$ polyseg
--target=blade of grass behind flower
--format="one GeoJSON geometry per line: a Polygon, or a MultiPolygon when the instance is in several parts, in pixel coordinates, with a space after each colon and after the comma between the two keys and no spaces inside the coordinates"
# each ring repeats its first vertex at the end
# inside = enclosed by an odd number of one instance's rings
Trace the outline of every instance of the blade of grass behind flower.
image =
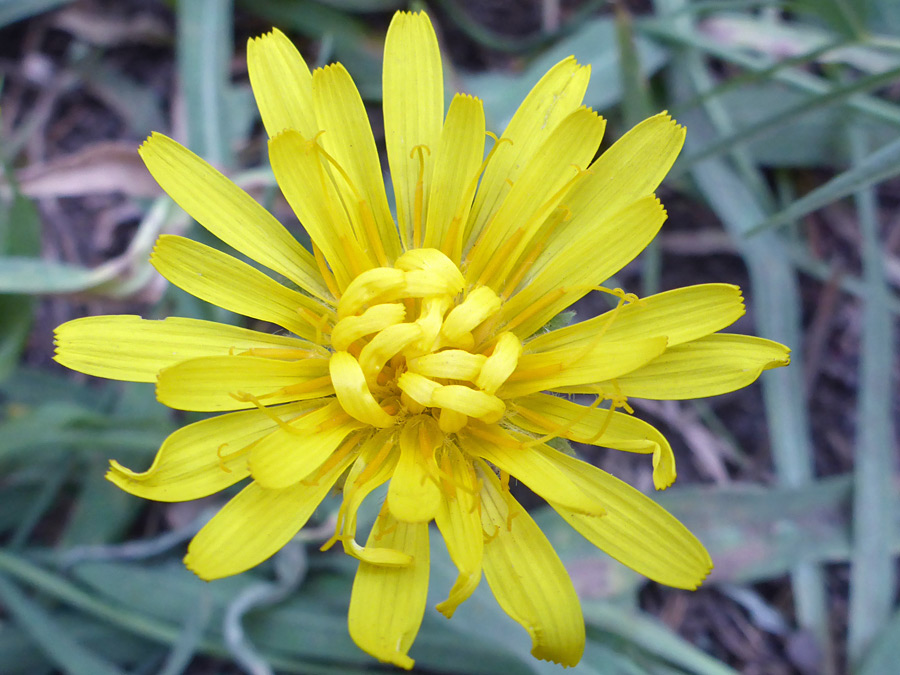
{"type": "MultiPolygon", "coordinates": [[[[31,201],[19,194],[17,189],[8,208],[0,206],[0,252],[5,255],[26,256],[37,256],[40,251],[41,221],[36,209],[31,201]]],[[[32,324],[34,305],[33,299],[23,295],[1,295],[0,300],[0,316],[4,317],[0,325],[0,380],[6,379],[13,371],[21,355],[32,324]]]]}
{"type": "Polygon", "coordinates": [[[73,0],[4,0],[0,5],[0,29],[10,24],[57,8],[65,4],[69,4],[73,0]]]}
{"type": "MultiPolygon", "coordinates": [[[[771,70],[776,63],[773,58],[754,55],[719,43],[693,30],[684,30],[676,29],[672,21],[654,18],[644,20],[636,24],[637,31],[661,41],[665,44],[692,48],[752,72],[771,70]]],[[[835,85],[826,79],[795,68],[785,68],[772,70],[772,79],[790,86],[802,92],[813,94],[822,94],[831,91],[835,85]]],[[[900,107],[869,95],[861,94],[847,100],[847,106],[874,120],[885,122],[894,126],[900,126],[900,107]]]]}
{"type": "Polygon", "coordinates": [[[226,116],[229,110],[227,92],[230,70],[230,60],[233,48],[233,3],[229,0],[180,0],[177,4],[177,50],[178,72],[184,98],[184,110],[188,136],[188,147],[217,166],[231,166],[233,158],[229,133],[230,128],[226,116]]]}
{"type": "Polygon", "coordinates": [[[124,675],[117,667],[81,645],[62,629],[45,609],[32,600],[4,575],[0,575],[0,599],[6,611],[18,625],[27,631],[29,637],[48,659],[69,675],[124,675]]]}
{"type": "Polygon", "coordinates": [[[768,116],[746,127],[738,129],[732,133],[721,136],[685,158],[678,164],[678,172],[687,171],[698,162],[723,153],[769,133],[805,116],[814,111],[840,103],[861,92],[868,91],[897,81],[900,76],[900,68],[895,68],[886,72],[862,78],[849,84],[835,88],[828,92],[811,96],[797,104],[768,116]]]}
{"type": "MultiPolygon", "coordinates": [[[[572,55],[582,64],[591,63],[591,78],[583,103],[597,110],[604,110],[621,102],[630,82],[624,78],[615,22],[608,16],[585,21],[577,30],[536,57],[520,72],[513,75],[495,72],[471,74],[460,73],[461,90],[483,99],[488,126],[500,132],[515,113],[518,104],[547,70],[561,60],[572,55]]],[[[640,77],[646,79],[664,65],[668,58],[666,51],[642,36],[636,36],[633,46],[636,61],[640,68],[640,77]]]]}
{"type": "MultiPolygon", "coordinates": [[[[330,41],[333,51],[320,65],[333,61],[340,61],[351,74],[363,98],[372,101],[381,101],[382,38],[371,38],[366,22],[331,7],[307,0],[237,0],[243,10],[261,17],[287,31],[295,31],[310,39],[319,41],[323,44],[330,41]]],[[[322,55],[318,53],[319,61],[323,60],[322,55]]]]}
{"type": "MultiPolygon", "coordinates": [[[[695,166],[692,173],[698,189],[738,243],[751,276],[752,296],[760,334],[791,346],[794,351],[793,366],[768,373],[761,380],[776,472],[782,485],[800,486],[813,481],[813,458],[809,431],[808,410],[805,402],[801,346],[799,294],[794,269],[784,251],[784,244],[774,235],[748,241],[744,239],[748,229],[761,220],[772,200],[759,173],[737,152],[737,162],[742,171],[742,178],[754,180],[752,192],[723,159],[709,159],[695,166]]],[[[834,673],[834,662],[830,647],[827,609],[822,571],[817,566],[798,562],[791,573],[795,597],[798,623],[814,635],[825,656],[822,672],[834,673]]],[[[672,74],[672,83],[678,98],[689,98],[712,87],[712,79],[697,50],[677,55],[672,74]]],[[[733,133],[727,116],[714,101],[707,101],[704,115],[699,112],[681,119],[691,131],[687,141],[688,148],[715,135],[733,133]]],[[[684,5],[683,0],[657,0],[657,7],[672,11],[684,5]]],[[[671,26],[686,33],[691,31],[690,21],[683,18],[671,26]]]]}
{"type": "Polygon", "coordinates": [[[20,514],[19,524],[13,533],[7,545],[10,550],[14,550],[22,548],[40,521],[56,500],[57,496],[73,465],[71,455],[52,466],[44,467],[41,485],[33,499],[24,512],[20,514]]]}
{"type": "Polygon", "coordinates": [[[890,621],[883,629],[877,639],[868,650],[855,672],[856,675],[881,675],[892,672],[900,659],[900,610],[893,615],[890,621]]]}
{"type": "Polygon", "coordinates": [[[654,619],[639,612],[626,612],[610,604],[593,601],[582,601],[582,607],[586,623],[589,627],[617,636],[657,657],[694,675],[736,675],[736,671],[707,654],[688,642],[654,619]]]}
{"type": "MultiPolygon", "coordinates": [[[[889,294],[883,264],[883,245],[880,238],[876,197],[872,186],[866,186],[854,195],[862,238],[861,254],[867,291],[863,305],[859,376],[860,391],[857,402],[854,503],[854,550],[850,575],[848,647],[849,661],[853,665],[862,659],[869,644],[887,622],[891,613],[896,585],[895,565],[889,545],[895,497],[891,478],[894,472],[895,456],[892,414],[895,386],[892,375],[895,361],[893,319],[885,305],[889,294]]],[[[848,130],[855,167],[864,161],[868,150],[864,131],[852,125],[848,130]]]]}
{"type": "MultiPolygon", "coordinates": [[[[0,550],[0,570],[28,585],[82,612],[110,623],[125,631],[164,645],[175,645],[180,640],[183,617],[194,604],[196,592],[187,595],[174,582],[172,570],[164,571],[153,577],[153,586],[139,585],[134,578],[123,578],[120,584],[107,566],[103,573],[108,576],[97,580],[98,588],[89,591],[57,574],[24,559],[0,550]],[[159,601],[170,601],[169,612],[177,614],[170,622],[132,608],[126,604],[159,601]],[[107,583],[116,589],[116,596],[114,600],[108,598],[107,583]]],[[[337,669],[321,663],[297,658],[292,651],[266,652],[267,659],[274,669],[311,675],[364,674],[369,670],[346,663],[337,669]]],[[[221,641],[205,635],[199,647],[206,654],[222,657],[229,655],[221,641]]],[[[181,567],[179,562],[173,561],[177,570],[191,577],[196,584],[211,591],[228,594],[234,590],[226,581],[208,586],[181,567]]],[[[298,639],[299,632],[293,632],[290,636],[295,647],[303,647],[307,641],[298,639]]],[[[310,612],[309,621],[323,622],[326,617],[320,612],[310,612]]],[[[133,565],[121,565],[120,571],[142,571],[133,565]]],[[[357,650],[349,651],[330,653],[345,659],[357,650]]],[[[344,615],[340,628],[345,629],[346,619],[344,615]]],[[[252,581],[241,577],[239,584],[252,581]]],[[[328,636],[321,643],[327,646],[328,636]]],[[[338,631],[333,627],[342,636],[346,630],[338,631]]]]}
{"type": "Polygon", "coordinates": [[[751,236],[768,229],[790,223],[824,206],[853,193],[870,187],[900,173],[900,138],[870,154],[851,167],[775,214],[763,219],[748,230],[747,236],[751,236]]]}
{"type": "MultiPolygon", "coordinates": [[[[131,664],[149,661],[158,650],[156,646],[139,638],[124,633],[112,626],[64,609],[56,609],[53,613],[53,620],[62,632],[88,649],[99,654],[115,664],[131,664]]],[[[5,624],[0,634],[0,664],[3,664],[3,675],[32,675],[51,672],[53,667],[40,650],[36,650],[26,631],[13,624],[5,624]]]]}
{"type": "MultiPolygon", "coordinates": [[[[780,482],[786,485],[799,486],[812,481],[813,454],[809,433],[809,415],[805,400],[801,346],[799,291],[793,267],[784,251],[784,244],[776,238],[758,237],[741,245],[742,254],[750,272],[755,315],[761,335],[788,345],[792,348],[792,363],[790,367],[766,374],[761,380],[775,466],[780,482]]],[[[710,205],[736,239],[740,239],[748,228],[763,211],[750,192],[723,160],[713,159],[698,164],[693,171],[696,183],[710,205]]],[[[822,648],[828,650],[828,627],[822,573],[817,567],[799,562],[792,572],[799,624],[813,632],[822,648]]],[[[698,120],[684,119],[695,134],[703,127],[698,120]]],[[[797,527],[794,523],[784,522],[785,527],[797,527]]]]}
{"type": "MultiPolygon", "coordinates": [[[[65,529],[59,542],[62,547],[77,546],[87,546],[111,543],[124,534],[143,506],[140,501],[111,484],[104,476],[109,463],[107,454],[85,458],[77,474],[80,480],[79,491],[67,516],[65,529]]],[[[119,457],[124,457],[116,450],[111,450],[119,457]]]]}
{"type": "MultiPolygon", "coordinates": [[[[631,15],[621,5],[615,5],[615,21],[616,35],[619,52],[620,78],[624,90],[621,108],[625,127],[629,128],[651,115],[651,109],[648,80],[643,71],[641,64],[641,56],[638,49],[631,15]]],[[[659,240],[653,240],[642,253],[642,295],[650,295],[659,291],[659,282],[661,274],[661,250],[659,240]]]]}

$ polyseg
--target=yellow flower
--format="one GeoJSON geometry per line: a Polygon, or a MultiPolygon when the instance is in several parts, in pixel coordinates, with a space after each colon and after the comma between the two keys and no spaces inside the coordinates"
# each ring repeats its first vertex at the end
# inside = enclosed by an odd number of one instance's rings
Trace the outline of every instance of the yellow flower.
{"type": "Polygon", "coordinates": [[[682,147],[684,130],[663,113],[640,123],[593,163],[606,123],[581,104],[590,70],[569,57],[537,83],[485,160],[485,124],[481,101],[457,94],[445,114],[438,42],[426,14],[397,13],[386,38],[383,82],[386,143],[396,202],[396,221],[388,205],[379,158],[362,101],[347,71],[339,63],[311,73],[293,45],[278,30],[249,42],[249,75],[267,133],[271,164],[280,188],[314,243],[311,254],[267,211],[210,165],[167,137],[154,133],[139,150],[152,175],[177,203],[219,239],[283,278],[280,282],[234,257],[180,236],[160,236],[151,262],[170,282],[206,301],[286,330],[278,335],[181,317],[154,322],[129,315],[82,318],[58,327],[56,360],[71,368],[100,377],[156,383],[159,402],[184,411],[232,412],[183,427],[166,440],[149,470],[138,474],[112,461],[108,479],[133,495],[159,501],[197,500],[248,478],[252,479],[192,540],[184,563],[204,580],[236,574],[263,562],[290,541],[336,484],[343,494],[334,542],[360,561],[349,607],[349,632],[359,646],[377,658],[410,669],[408,654],[423,617],[429,573],[429,523],[434,519],[460,575],[438,610],[449,617],[485,577],[501,607],[531,634],[534,656],[573,666],[583,654],[584,624],[575,590],[561,562],[535,523],[509,491],[510,476],[529,486],[586,538],[626,565],[663,584],[694,589],[712,568],[707,551],[685,527],[643,494],[597,468],[550,447],[556,437],[652,456],[655,487],[664,489],[676,479],[672,449],[657,429],[631,416],[627,398],[681,399],[715,395],[746,386],[765,369],[788,364],[788,348],[759,338],[716,333],[744,314],[740,289],[719,283],[688,287],[640,299],[599,285],[641,252],[667,216],[653,193],[682,147]],[[611,293],[618,305],[601,316],[553,331],[544,328],[557,314],[593,290],[611,293]],[[357,509],[373,489],[389,482],[386,499],[365,545],[356,541],[357,509]],[[594,402],[583,406],[560,394],[590,394],[594,402]]]}

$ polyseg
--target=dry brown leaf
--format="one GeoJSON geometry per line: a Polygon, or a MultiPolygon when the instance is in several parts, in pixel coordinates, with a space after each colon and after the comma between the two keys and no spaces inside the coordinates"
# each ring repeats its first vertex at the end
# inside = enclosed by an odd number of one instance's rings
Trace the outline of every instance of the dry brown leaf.
{"type": "Polygon", "coordinates": [[[137,152],[137,144],[130,142],[100,142],[92,145],[78,152],[42,163],[29,166],[18,172],[18,179],[21,191],[29,197],[67,197],[116,192],[136,197],[156,197],[163,193],[143,164],[137,152]]]}

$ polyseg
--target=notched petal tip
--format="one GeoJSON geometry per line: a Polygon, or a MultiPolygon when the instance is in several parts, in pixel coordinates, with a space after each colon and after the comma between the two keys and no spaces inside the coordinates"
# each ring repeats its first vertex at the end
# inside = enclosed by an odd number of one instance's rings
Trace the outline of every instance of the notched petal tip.
{"type": "Polygon", "coordinates": [[[190,550],[184,557],[183,562],[184,566],[202,580],[208,582],[220,578],[213,575],[206,574],[196,567],[194,556],[190,550]]]}

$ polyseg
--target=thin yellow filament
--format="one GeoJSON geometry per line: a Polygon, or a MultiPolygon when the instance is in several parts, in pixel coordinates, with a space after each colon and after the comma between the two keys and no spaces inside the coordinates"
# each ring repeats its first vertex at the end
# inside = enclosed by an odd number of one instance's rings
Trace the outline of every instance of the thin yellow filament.
{"type": "Polygon", "coordinates": [[[424,144],[414,146],[409,155],[411,159],[418,153],[419,165],[418,174],[414,196],[413,231],[413,247],[418,248],[421,246],[422,238],[424,211],[424,188],[425,158],[422,150],[430,155],[430,149],[424,144]]]}
{"type": "Polygon", "coordinates": [[[476,282],[476,286],[490,286],[494,273],[503,265],[525,235],[525,230],[520,227],[512,233],[512,235],[506,239],[496,252],[490,258],[487,264],[476,282]]]}
{"type": "Polygon", "coordinates": [[[335,299],[340,299],[341,294],[338,288],[336,280],[332,272],[328,266],[320,249],[313,240],[312,245],[314,257],[321,275],[327,287],[335,299]]]}
{"type": "Polygon", "coordinates": [[[528,255],[521,261],[505,283],[501,296],[504,301],[510,297],[526,274],[531,268],[538,257],[542,253],[558,225],[571,217],[571,210],[560,204],[548,219],[548,223],[545,227],[545,231],[539,240],[529,247],[528,255]]]}
{"type": "Polygon", "coordinates": [[[554,303],[565,295],[568,290],[564,288],[559,288],[545,295],[537,301],[533,303],[526,309],[509,321],[505,327],[506,330],[511,331],[517,326],[554,303]]]}
{"type": "MultiPolygon", "coordinates": [[[[526,442],[522,442],[522,449],[544,444],[558,437],[563,437],[573,440],[579,440],[572,437],[572,428],[587,417],[591,411],[597,408],[603,397],[599,394],[590,406],[585,406],[576,417],[561,425],[554,425],[543,428],[547,433],[542,437],[526,442]]],[[[518,413],[523,415],[523,417],[529,418],[529,415],[521,409],[517,409],[518,413]]]]}
{"type": "Polygon", "coordinates": [[[334,157],[318,144],[318,139],[325,131],[320,131],[314,139],[317,148],[317,152],[329,162],[341,176],[353,194],[359,210],[360,221],[367,239],[373,249],[379,264],[383,266],[388,266],[387,256],[380,236],[375,227],[374,215],[367,201],[362,195],[346,171],[334,157]]]}
{"type": "Polygon", "coordinates": [[[303,479],[300,483],[307,486],[313,486],[317,485],[323,476],[329,471],[336,466],[356,448],[360,437],[360,433],[351,433],[344,441],[338,449],[329,456],[317,470],[314,477],[303,479]]]}

